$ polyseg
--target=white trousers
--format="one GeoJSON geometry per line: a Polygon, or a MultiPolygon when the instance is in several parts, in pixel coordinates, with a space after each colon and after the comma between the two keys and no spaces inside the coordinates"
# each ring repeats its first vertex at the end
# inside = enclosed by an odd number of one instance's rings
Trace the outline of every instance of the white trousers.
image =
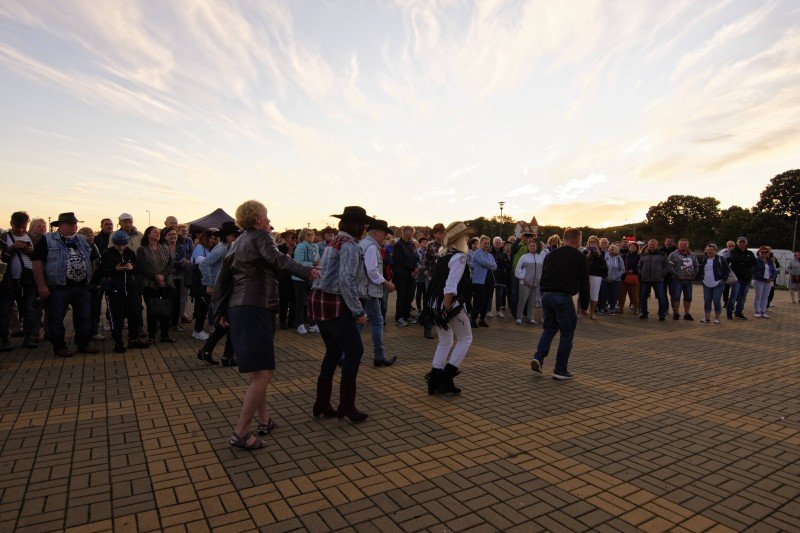
{"type": "Polygon", "coordinates": [[[432,366],[438,369],[443,369],[448,361],[448,354],[450,354],[449,363],[454,366],[460,367],[472,342],[472,330],[469,317],[465,309],[462,308],[461,312],[450,320],[447,331],[437,326],[436,328],[439,339],[439,342],[434,355],[432,366]],[[453,347],[453,338],[455,334],[456,341],[453,347]],[[452,355],[450,353],[452,347],[452,355]]]}
{"type": "Polygon", "coordinates": [[[753,302],[754,306],[754,313],[763,314],[767,312],[768,303],[768,299],[772,283],[771,281],[764,281],[754,280],[753,283],[755,295],[753,302]]]}

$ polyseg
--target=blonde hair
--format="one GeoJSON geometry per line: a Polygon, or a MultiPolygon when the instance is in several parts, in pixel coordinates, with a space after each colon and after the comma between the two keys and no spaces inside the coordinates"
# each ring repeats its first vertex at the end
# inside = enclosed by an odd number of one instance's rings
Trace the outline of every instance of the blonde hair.
{"type": "Polygon", "coordinates": [[[591,235],[593,236],[588,237],[587,242],[587,246],[591,245],[590,244],[590,243],[595,242],[598,246],[599,244],[599,239],[597,236],[591,235]]]}
{"type": "Polygon", "coordinates": [[[555,234],[549,237],[547,241],[547,245],[549,246],[553,246],[557,247],[561,245],[561,238],[559,235],[555,234]]]}
{"type": "Polygon", "coordinates": [[[309,228],[305,228],[301,230],[300,235],[303,239],[306,235],[310,234],[313,235],[315,234],[314,230],[313,230],[309,228]]]}
{"type": "Polygon", "coordinates": [[[77,233],[85,236],[90,235],[94,235],[94,231],[92,228],[88,227],[83,227],[79,229],[77,233]]]}
{"type": "Polygon", "coordinates": [[[612,244],[608,247],[608,251],[611,253],[619,253],[619,248],[617,245],[613,244],[612,244]]]}
{"type": "Polygon", "coordinates": [[[45,225],[45,234],[47,231],[47,224],[44,218],[32,218],[29,223],[28,232],[32,233],[33,228],[36,224],[41,223],[45,225]]]}
{"type": "Polygon", "coordinates": [[[248,200],[241,204],[236,210],[235,214],[236,224],[244,230],[254,229],[258,217],[265,216],[267,211],[266,206],[257,200],[248,200]]]}

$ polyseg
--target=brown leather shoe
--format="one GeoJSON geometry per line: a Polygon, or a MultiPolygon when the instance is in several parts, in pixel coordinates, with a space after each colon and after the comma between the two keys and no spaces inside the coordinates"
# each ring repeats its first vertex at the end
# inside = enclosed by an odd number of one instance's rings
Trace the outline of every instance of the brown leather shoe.
{"type": "Polygon", "coordinates": [[[81,349],[78,349],[78,352],[82,354],[96,354],[98,353],[98,349],[92,346],[88,346],[81,349]]]}
{"type": "Polygon", "coordinates": [[[74,354],[66,348],[62,348],[64,349],[55,350],[55,355],[58,357],[72,357],[74,354]]]}

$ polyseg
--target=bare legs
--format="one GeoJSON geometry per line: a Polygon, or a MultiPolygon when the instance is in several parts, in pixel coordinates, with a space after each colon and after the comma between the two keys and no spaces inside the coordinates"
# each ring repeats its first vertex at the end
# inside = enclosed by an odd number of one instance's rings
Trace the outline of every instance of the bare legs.
{"type": "Polygon", "coordinates": [[[250,373],[250,384],[246,392],[239,420],[233,432],[242,437],[248,433],[253,415],[258,411],[259,417],[262,422],[266,422],[267,418],[266,401],[266,390],[274,372],[273,370],[261,370],[250,373]]]}

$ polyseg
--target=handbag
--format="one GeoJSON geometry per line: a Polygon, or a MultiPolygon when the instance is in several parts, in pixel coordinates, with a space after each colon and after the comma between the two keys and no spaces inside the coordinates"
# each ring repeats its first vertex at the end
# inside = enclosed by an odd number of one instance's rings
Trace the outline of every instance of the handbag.
{"type": "Polygon", "coordinates": [[[163,296],[163,294],[160,290],[158,296],[151,296],[148,300],[148,312],[155,318],[160,319],[170,316],[171,310],[171,302],[163,296]]]}
{"type": "Polygon", "coordinates": [[[738,279],[736,275],[733,271],[732,268],[729,272],[729,275],[725,281],[726,286],[727,285],[732,285],[738,282],[738,279]]]}
{"type": "Polygon", "coordinates": [[[637,274],[633,273],[626,273],[625,278],[624,276],[624,281],[626,285],[634,286],[638,286],[639,284],[639,278],[637,274]]]}

